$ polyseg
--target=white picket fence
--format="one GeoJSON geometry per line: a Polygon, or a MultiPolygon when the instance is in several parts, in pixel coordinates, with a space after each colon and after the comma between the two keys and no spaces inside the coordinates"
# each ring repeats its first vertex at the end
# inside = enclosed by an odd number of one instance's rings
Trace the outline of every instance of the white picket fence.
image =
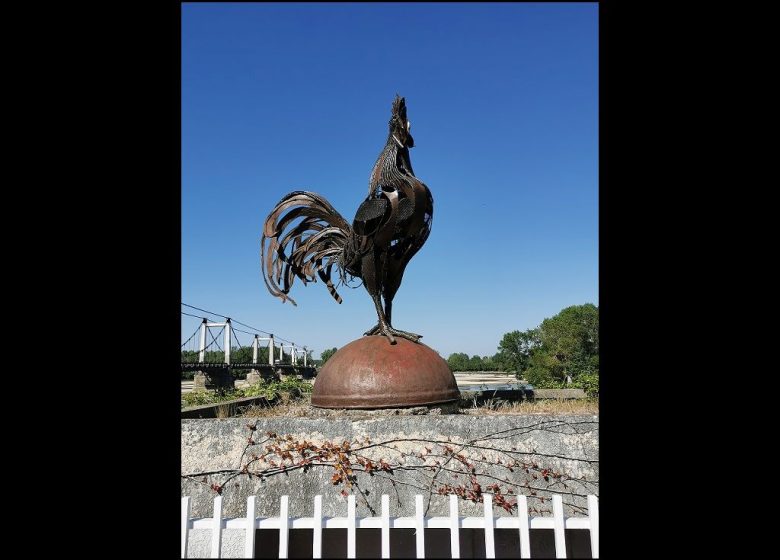
{"type": "Polygon", "coordinates": [[[181,530],[181,547],[182,559],[187,557],[189,529],[212,529],[211,542],[211,558],[221,558],[222,529],[249,529],[246,533],[244,558],[254,558],[256,529],[279,529],[279,558],[288,558],[289,529],[313,529],[313,558],[322,558],[322,529],[347,528],[347,558],[356,558],[356,528],[381,529],[381,558],[390,558],[390,529],[411,528],[416,530],[416,558],[425,558],[424,528],[444,528],[450,530],[451,558],[460,558],[459,529],[484,529],[485,558],[495,558],[494,529],[519,529],[520,558],[530,558],[530,529],[553,529],[556,558],[566,558],[565,529],[589,530],[592,556],[598,559],[599,545],[598,498],[592,494],[588,496],[588,517],[564,517],[561,495],[552,495],[553,517],[529,516],[526,496],[518,496],[517,516],[494,517],[491,494],[484,494],[484,515],[480,517],[458,517],[458,496],[450,495],[450,515],[446,517],[424,517],[423,512],[423,496],[415,496],[415,517],[390,517],[389,495],[381,496],[382,514],[378,517],[356,518],[355,495],[348,496],[347,517],[322,517],[322,495],[315,496],[313,517],[292,518],[288,516],[288,495],[281,496],[279,517],[264,518],[256,516],[256,496],[248,497],[246,518],[222,519],[222,496],[215,497],[213,518],[190,519],[190,497],[182,497],[181,530]]]}

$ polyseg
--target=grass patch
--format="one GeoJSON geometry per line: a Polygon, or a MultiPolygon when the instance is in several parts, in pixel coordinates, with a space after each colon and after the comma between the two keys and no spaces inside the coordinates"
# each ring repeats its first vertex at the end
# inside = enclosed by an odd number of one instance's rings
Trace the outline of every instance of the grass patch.
{"type": "Polygon", "coordinates": [[[518,401],[514,402],[498,401],[489,401],[476,406],[461,408],[461,414],[483,415],[498,414],[507,415],[560,414],[564,415],[579,414],[599,414],[599,408],[598,399],[548,399],[532,401],[518,401]]]}
{"type": "MultiPolygon", "coordinates": [[[[498,401],[486,402],[477,406],[460,406],[459,414],[474,415],[599,415],[598,399],[577,399],[561,400],[547,399],[536,401],[520,401],[514,402],[498,401]]],[[[353,417],[357,415],[376,413],[380,411],[329,409],[321,409],[313,410],[310,403],[310,396],[303,397],[286,403],[282,402],[271,407],[251,406],[244,411],[240,416],[257,418],[282,416],[291,417],[353,417]]]]}
{"type": "Polygon", "coordinates": [[[307,396],[286,402],[282,401],[270,407],[266,407],[253,405],[244,410],[240,416],[243,417],[251,417],[255,418],[284,416],[287,417],[308,417],[312,415],[310,396],[307,396]]]}
{"type": "Polygon", "coordinates": [[[221,404],[217,406],[215,414],[216,418],[227,418],[231,417],[234,413],[235,405],[231,403],[224,403],[226,404],[221,404]]]}

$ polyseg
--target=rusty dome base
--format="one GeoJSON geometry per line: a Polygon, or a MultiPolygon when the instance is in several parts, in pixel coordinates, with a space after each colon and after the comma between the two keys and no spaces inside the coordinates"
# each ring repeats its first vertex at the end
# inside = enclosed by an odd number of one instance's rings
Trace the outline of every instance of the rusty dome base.
{"type": "Polygon", "coordinates": [[[312,405],[321,408],[367,409],[408,407],[441,403],[457,400],[460,395],[455,379],[446,361],[433,350],[425,345],[397,337],[396,344],[391,345],[386,337],[374,335],[360,338],[339,349],[326,363],[317,374],[312,393],[312,405]]]}

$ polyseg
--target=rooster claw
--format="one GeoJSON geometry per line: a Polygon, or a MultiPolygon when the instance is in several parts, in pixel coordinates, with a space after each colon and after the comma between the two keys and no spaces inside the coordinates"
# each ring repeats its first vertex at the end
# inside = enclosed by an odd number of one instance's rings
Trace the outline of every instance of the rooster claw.
{"type": "Polygon", "coordinates": [[[394,337],[399,337],[404,338],[413,342],[418,342],[422,335],[417,334],[395,329],[389,326],[384,326],[377,324],[372,328],[365,332],[363,336],[382,335],[387,337],[391,344],[395,344],[396,342],[394,337]]]}

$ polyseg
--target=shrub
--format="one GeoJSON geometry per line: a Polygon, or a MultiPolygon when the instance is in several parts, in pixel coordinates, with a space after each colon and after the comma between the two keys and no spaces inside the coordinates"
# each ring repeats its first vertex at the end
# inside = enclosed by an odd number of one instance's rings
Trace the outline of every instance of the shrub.
{"type": "Polygon", "coordinates": [[[588,397],[594,398],[598,398],[599,394],[599,373],[584,373],[579,375],[574,379],[572,384],[574,387],[581,388],[585,391],[588,397]]]}

